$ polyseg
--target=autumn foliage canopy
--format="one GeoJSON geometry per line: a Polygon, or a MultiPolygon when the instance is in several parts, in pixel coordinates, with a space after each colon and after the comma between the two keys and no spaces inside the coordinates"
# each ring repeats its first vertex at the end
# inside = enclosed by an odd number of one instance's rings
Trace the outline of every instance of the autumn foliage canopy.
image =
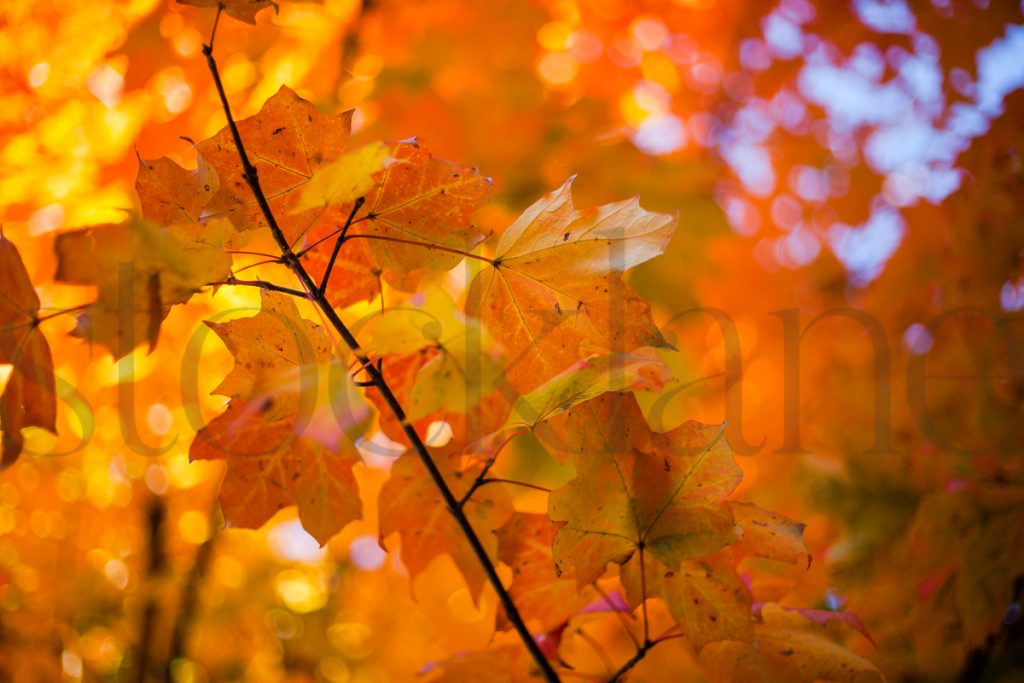
{"type": "Polygon", "coordinates": [[[973,2],[618,2],[392,2],[228,0],[26,5],[0,14],[0,84],[5,93],[0,250],[0,679],[15,681],[643,681],[1009,681],[1021,676],[1024,486],[1020,309],[1024,309],[1024,98],[1024,29],[1019,6],[973,2]]]}

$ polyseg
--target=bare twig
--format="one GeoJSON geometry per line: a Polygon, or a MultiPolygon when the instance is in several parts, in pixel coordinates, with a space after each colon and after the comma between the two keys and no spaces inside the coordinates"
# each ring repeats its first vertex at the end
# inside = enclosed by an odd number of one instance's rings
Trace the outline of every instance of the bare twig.
{"type": "Polygon", "coordinates": [[[232,275],[223,281],[213,282],[207,283],[211,285],[232,285],[251,286],[266,290],[278,292],[301,298],[308,298],[307,293],[303,291],[278,285],[270,282],[259,280],[239,280],[232,275]]]}

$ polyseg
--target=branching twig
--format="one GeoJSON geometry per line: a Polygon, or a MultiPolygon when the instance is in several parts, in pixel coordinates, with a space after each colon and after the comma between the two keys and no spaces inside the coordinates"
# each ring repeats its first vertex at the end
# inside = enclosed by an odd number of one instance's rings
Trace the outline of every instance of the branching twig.
{"type": "Polygon", "coordinates": [[[321,295],[325,294],[336,259],[343,244],[346,238],[348,229],[351,225],[357,211],[361,208],[365,201],[365,197],[359,197],[355,201],[352,209],[344,225],[339,233],[319,287],[319,292],[321,295]]]}
{"type": "Polygon", "coordinates": [[[441,495],[446,505],[472,549],[505,611],[507,618],[514,627],[545,679],[552,683],[560,681],[559,677],[526,626],[513,601],[505,589],[487,552],[419,435],[407,417],[405,411],[378,369],[367,357],[356,339],[312,279],[291,247],[278,224],[260,184],[257,171],[250,161],[231,111],[212,51],[213,36],[209,44],[202,47],[239,156],[245,178],[281,252],[281,263],[292,271],[309,297],[333,327],[358,361],[402,427],[405,434],[441,495]]]}

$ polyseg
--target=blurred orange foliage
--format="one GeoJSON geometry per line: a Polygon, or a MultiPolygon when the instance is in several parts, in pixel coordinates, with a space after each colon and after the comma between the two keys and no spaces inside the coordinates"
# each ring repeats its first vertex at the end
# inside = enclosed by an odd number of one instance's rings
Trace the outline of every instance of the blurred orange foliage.
{"type": "MultiPolygon", "coordinates": [[[[468,394],[461,379],[470,352],[456,340],[475,339],[474,372],[492,381],[502,350],[518,353],[519,330],[461,316],[474,277],[501,255],[498,237],[525,208],[575,174],[574,205],[586,208],[638,194],[637,216],[678,213],[679,225],[662,254],[627,275],[566,267],[563,279],[611,282],[637,299],[619,325],[646,338],[675,379],[603,387],[634,390],[645,443],[688,422],[721,423],[743,480],[715,493],[739,525],[770,530],[733,545],[722,537],[641,592],[637,576],[631,552],[573,555],[559,525],[593,511],[557,505],[548,525],[548,491],[603,488],[556,451],[558,424],[486,446],[488,485],[471,515],[512,594],[565,679],[605,680],[642,649],[628,680],[1019,680],[1024,588],[1024,375],[1020,313],[1024,308],[1024,122],[1022,12],[1019,3],[942,0],[905,2],[569,0],[260,2],[251,2],[255,26],[221,16],[214,45],[223,86],[238,121],[254,115],[278,92],[347,127],[334,152],[388,139],[427,167],[452,165],[474,178],[457,216],[433,209],[414,233],[437,247],[484,250],[450,272],[411,271],[399,244],[367,238],[347,242],[333,277],[359,281],[332,301],[389,378],[458,493],[482,470],[465,433],[512,425],[520,393],[572,365],[575,349],[512,380],[517,391],[468,394]],[[705,631],[691,621],[731,609],[751,618],[705,631]],[[572,573],[598,563],[600,579],[578,595],[572,573]],[[437,242],[430,232],[448,220],[460,239],[437,242]],[[448,414],[446,400],[471,407],[464,416],[448,414]]],[[[264,232],[213,234],[203,210],[261,225],[238,175],[222,172],[235,152],[203,52],[216,12],[157,0],[39,1],[0,6],[0,283],[21,282],[6,245],[15,244],[40,304],[19,287],[0,293],[0,323],[42,330],[53,351],[57,419],[28,419],[20,460],[0,474],[0,679],[13,681],[319,681],[349,683],[425,680],[525,680],[532,665],[419,468],[403,451],[409,445],[375,393],[356,399],[359,463],[336,477],[349,497],[332,510],[282,468],[262,508],[238,510],[253,480],[189,447],[198,431],[227,424],[224,395],[244,408],[248,395],[225,391],[220,381],[249,349],[208,339],[264,315],[256,288],[191,286],[225,279],[219,260],[166,296],[152,296],[151,277],[135,284],[150,313],[134,336],[155,348],[118,348],[121,320],[106,320],[107,353],[83,339],[69,311],[116,294],[108,280],[121,252],[83,278],[57,277],[56,247],[76,255],[84,227],[147,218],[174,225],[194,265],[197,249],[234,249],[234,274],[274,279],[273,242],[264,232]],[[202,181],[220,153],[219,189],[202,181]],[[423,507],[422,517],[396,507],[405,499],[423,507]]],[[[302,259],[319,279],[350,204],[291,216],[285,208],[324,159],[305,159],[299,186],[289,176],[273,187],[291,238],[324,243],[302,259]]],[[[586,446],[658,483],[673,481],[649,462],[599,443],[586,446]]],[[[0,388],[18,387],[5,329],[0,336],[0,388]]],[[[384,219],[362,223],[353,234],[395,236],[397,228],[384,219]]],[[[298,300],[294,316],[321,321],[313,305],[298,300]]],[[[130,251],[137,232],[110,241],[130,251]]],[[[613,491],[631,511],[631,487],[613,491]]],[[[422,178],[393,180],[404,192],[422,178]]]]}

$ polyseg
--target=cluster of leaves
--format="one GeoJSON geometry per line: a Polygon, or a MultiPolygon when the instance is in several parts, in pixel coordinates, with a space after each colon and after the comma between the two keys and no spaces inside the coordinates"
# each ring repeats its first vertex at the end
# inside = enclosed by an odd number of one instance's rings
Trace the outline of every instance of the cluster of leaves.
{"type": "MultiPolygon", "coordinates": [[[[409,450],[396,461],[379,501],[381,537],[399,535],[403,562],[415,577],[439,554],[452,557],[477,601],[486,584],[504,594],[493,565],[505,563],[513,575],[498,629],[517,628],[527,647],[500,646],[451,660],[442,669],[443,680],[474,680],[501,671],[512,681],[574,668],[561,653],[572,624],[595,613],[617,613],[636,652],[607,675],[623,677],[659,643],[682,638],[711,679],[862,680],[881,678],[872,665],[814,630],[833,620],[864,629],[851,614],[777,607],[750,592],[757,557],[798,566],[809,562],[800,523],[729,497],[743,478],[719,426],[688,422],[664,433],[650,428],[634,392],[659,392],[670,377],[656,350],[668,346],[652,320],[649,302],[623,280],[623,273],[663,252],[674,231],[675,218],[641,209],[636,199],[583,210],[573,206],[570,181],[546,195],[491,241],[474,228],[471,215],[488,199],[490,182],[475,169],[437,158],[415,140],[350,148],[351,113],[327,116],[284,87],[258,113],[197,144],[197,168],[190,172],[166,158],[140,162],[136,186],[142,211],[122,222],[62,233],[56,242],[57,280],[96,287],[96,298],[79,313],[75,334],[122,357],[144,343],[154,347],[168,312],[206,287],[260,287],[263,307],[256,316],[209,324],[236,360],[215,392],[229,399],[226,410],[197,432],[190,458],[227,462],[219,499],[229,525],[257,528],[283,507],[295,505],[304,527],[323,544],[362,514],[362,504],[353,466],[361,458],[355,443],[374,428],[409,450]],[[514,511],[508,487],[523,484],[488,476],[506,446],[527,433],[542,436],[548,449],[573,467],[574,477],[549,494],[547,515],[514,511]],[[414,306],[428,305],[439,324],[418,336],[410,315],[385,310],[373,324],[369,342],[356,342],[337,311],[386,295],[414,306]],[[238,257],[271,246],[269,279],[241,280],[238,257]],[[468,287],[444,286],[443,274],[464,261],[475,266],[468,287]],[[667,609],[667,626],[655,634],[655,604],[667,609]],[[440,424],[451,432],[447,441],[426,438],[440,424]],[[325,413],[315,400],[323,392],[331,409],[325,413]],[[282,277],[297,275],[299,290],[282,277]]],[[[14,367],[3,397],[4,464],[19,457],[22,426],[54,428],[55,398],[50,350],[40,332],[39,302],[13,244],[4,240],[1,361],[14,367]]],[[[252,19],[251,3],[219,3],[230,15],[252,19]]]]}

